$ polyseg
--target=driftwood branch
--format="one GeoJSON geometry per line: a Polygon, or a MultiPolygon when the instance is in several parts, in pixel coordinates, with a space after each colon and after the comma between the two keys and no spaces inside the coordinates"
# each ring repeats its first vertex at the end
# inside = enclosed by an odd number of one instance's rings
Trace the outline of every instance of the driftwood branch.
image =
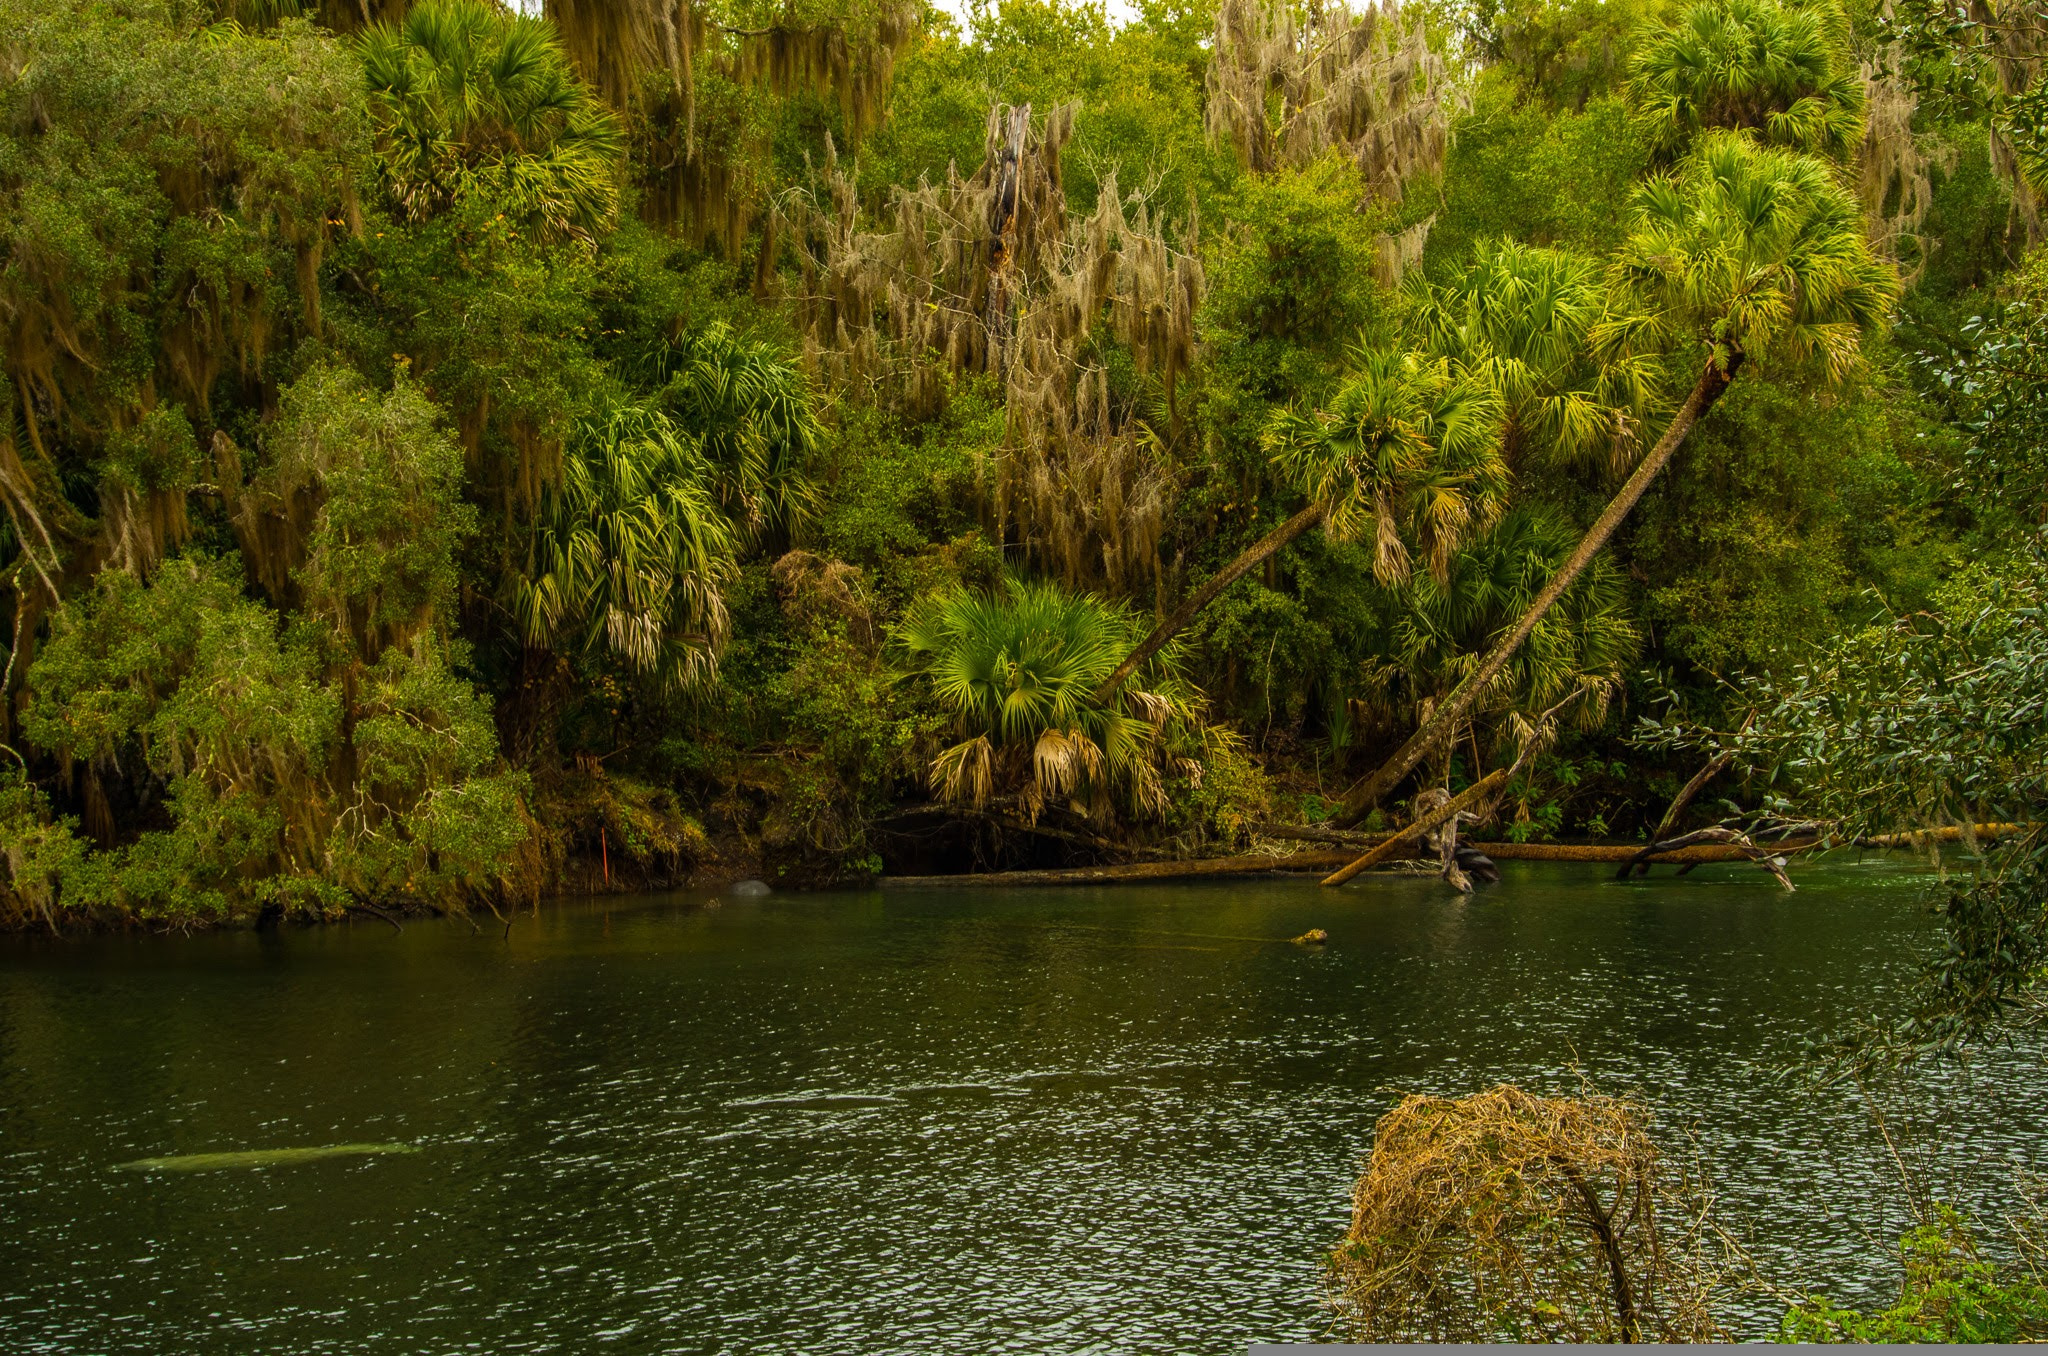
{"type": "MultiPolygon", "coordinates": [[[[1683,787],[1673,800],[1650,837],[1653,842],[1663,840],[1678,821],[1679,817],[1703,787],[1727,768],[1733,761],[1735,751],[1731,749],[1718,755],[1701,768],[1683,787]]],[[[1754,717],[1753,711],[1738,732],[1737,739],[1749,729],[1754,717]]]]}
{"type": "MultiPolygon", "coordinates": [[[[1712,826],[1672,839],[1648,845],[1622,866],[1616,877],[1625,880],[1638,869],[1647,874],[1649,861],[1654,856],[1699,844],[1730,844],[1748,860],[1771,872],[1786,891],[1796,889],[1784,871],[1785,857],[1758,846],[1748,833],[1724,824],[1712,826]]],[[[1810,824],[1785,827],[1809,830],[1798,842],[1801,848],[1817,845],[1821,841],[1810,824]]],[[[1788,833],[1781,836],[1772,846],[1786,849],[1792,834],[1788,833]]]]}

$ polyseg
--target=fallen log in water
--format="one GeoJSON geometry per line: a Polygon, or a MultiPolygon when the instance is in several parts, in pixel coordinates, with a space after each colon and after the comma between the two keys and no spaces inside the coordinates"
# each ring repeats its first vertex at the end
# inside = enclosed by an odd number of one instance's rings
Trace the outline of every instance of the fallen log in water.
{"type": "MultiPolygon", "coordinates": [[[[1252,854],[1189,861],[951,875],[882,877],[876,884],[885,888],[924,888],[968,885],[996,887],[1058,886],[1166,881],[1240,875],[1325,871],[1348,864],[1356,857],[1355,850],[1306,851],[1283,857],[1252,854]]],[[[1466,846],[1494,860],[1533,860],[1611,863],[1632,860],[1641,848],[1625,845],[1468,842],[1466,846]]],[[[1695,864],[1749,861],[1741,849],[1729,845],[1703,844],[1657,855],[1650,859],[1659,864],[1695,864]]],[[[1772,845],[1778,851],[1794,851],[1815,845],[1816,839],[1772,845]]],[[[1404,860],[1421,860],[1429,855],[1412,842],[1404,860]]]]}
{"type": "Polygon", "coordinates": [[[1325,869],[1351,860],[1353,851],[1297,853],[1290,857],[1251,855],[1173,862],[950,875],[882,877],[879,886],[911,888],[972,885],[983,886],[1056,886],[1173,880],[1305,869],[1325,869]]]}
{"type": "Polygon", "coordinates": [[[1393,835],[1383,832],[1367,832],[1355,830],[1335,830],[1313,825],[1291,825],[1261,822],[1250,825],[1250,830],[1255,836],[1282,840],[1301,841],[1367,848],[1374,847],[1393,835]]]}
{"type": "MultiPolygon", "coordinates": [[[[1250,854],[1219,858],[1087,867],[951,875],[882,877],[876,884],[886,888],[923,888],[961,886],[1022,887],[1128,883],[1332,870],[1356,859],[1356,847],[1347,850],[1303,851],[1285,857],[1250,854]]],[[[1735,844],[1701,843],[1644,856],[1641,845],[1606,844],[1467,842],[1465,846],[1491,859],[1601,863],[1636,862],[1689,866],[1754,860],[1754,851],[1735,844]]],[[[1885,849],[1915,848],[1933,842],[1957,842],[1963,834],[1959,825],[1927,831],[1874,836],[1855,841],[1854,846],[1885,849]]],[[[1826,840],[1809,834],[1768,843],[1772,854],[1803,852],[1822,846],[1826,840]]],[[[1976,825],[1976,837],[1995,837],[2024,827],[2006,824],[1976,825]]],[[[1412,841],[1401,845],[1406,855],[1384,860],[1419,860],[1429,855],[1412,841]]]]}
{"type": "MultiPolygon", "coordinates": [[[[1934,829],[1868,836],[1854,840],[1854,846],[1894,849],[1911,849],[1934,843],[1951,843],[1961,841],[1964,835],[1964,827],[1952,825],[1934,829]]],[[[1978,838],[1994,838],[2016,834],[2037,826],[2011,823],[1988,823],[1973,826],[1971,836],[1978,838]]]]}

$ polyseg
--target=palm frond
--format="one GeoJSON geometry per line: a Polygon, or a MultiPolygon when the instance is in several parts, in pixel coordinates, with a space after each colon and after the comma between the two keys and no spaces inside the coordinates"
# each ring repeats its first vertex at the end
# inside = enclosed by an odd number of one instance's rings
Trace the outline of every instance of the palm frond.
{"type": "Polygon", "coordinates": [[[1497,390],[1484,374],[1452,366],[1449,360],[1392,349],[1367,349],[1357,354],[1357,365],[1323,410],[1310,417],[1293,410],[1278,412],[1263,431],[1264,446],[1282,474],[1301,494],[1326,504],[1325,530],[1339,539],[1372,538],[1376,573],[1384,583],[1406,579],[1412,542],[1421,546],[1434,567],[1449,557],[1466,527],[1491,522],[1505,504],[1510,473],[1499,452],[1503,409],[1497,390]]]}
{"type": "Polygon", "coordinates": [[[1846,15],[1833,0],[1786,3],[1781,0],[1697,0],[1672,24],[1654,24],[1645,30],[1631,64],[1630,94],[1637,118],[1661,151],[1676,155],[1704,132],[1715,128],[1745,130],[1773,144],[1839,158],[1855,148],[1862,140],[1865,94],[1850,48],[1846,15]]]}
{"type": "Polygon", "coordinates": [[[1138,815],[1156,815],[1162,807],[1158,769],[1170,755],[1169,735],[1197,724],[1196,702],[1175,676],[1171,657],[1157,658],[1105,704],[1091,695],[1148,628],[1128,611],[1090,596],[1013,579],[998,593],[957,590],[927,597],[911,608],[894,637],[901,668],[928,683],[932,697],[953,713],[962,741],[941,753],[930,769],[933,789],[944,799],[979,805],[987,800],[986,783],[1008,767],[1027,780],[1017,790],[1031,814],[1048,803],[1071,802],[1099,812],[1115,805],[1138,815]]]}
{"type": "Polygon", "coordinates": [[[382,173],[388,191],[401,212],[416,219],[446,210],[467,193],[488,193],[526,227],[550,239],[590,239],[616,220],[625,137],[617,121],[576,77],[548,21],[516,15],[482,0],[422,0],[396,24],[371,25],[356,39],[377,131],[382,173]]]}
{"type": "Polygon", "coordinates": [[[566,455],[560,482],[543,496],[524,573],[513,585],[512,607],[528,646],[610,655],[636,674],[679,688],[693,688],[713,675],[728,627],[723,592],[733,575],[737,536],[711,493],[711,472],[694,441],[658,411],[625,405],[584,424],[566,455]]]}
{"type": "Polygon", "coordinates": [[[1644,186],[1637,194],[1637,228],[1616,261],[1615,280],[1665,323],[1765,361],[1776,353],[1800,361],[1817,360],[1837,380],[1857,361],[1863,331],[1884,326],[1899,295],[1898,272],[1869,249],[1857,201],[1824,164],[1804,154],[1760,145],[1741,132],[1711,132],[1672,174],[1644,186]]]}

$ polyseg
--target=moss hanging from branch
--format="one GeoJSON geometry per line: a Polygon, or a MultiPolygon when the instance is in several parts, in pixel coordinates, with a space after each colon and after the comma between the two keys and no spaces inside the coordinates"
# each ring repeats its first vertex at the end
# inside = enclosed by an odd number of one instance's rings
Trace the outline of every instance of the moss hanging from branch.
{"type": "Polygon", "coordinates": [[[954,373],[985,374],[1001,382],[1006,396],[1007,436],[983,489],[984,514],[991,532],[1023,544],[1035,563],[1074,587],[1102,584],[1122,592],[1156,577],[1169,485],[1158,448],[1179,432],[1174,391],[1192,363],[1203,280],[1193,223],[1174,240],[1140,196],[1125,197],[1108,175],[1089,217],[1068,214],[1059,157],[1072,132],[1074,107],[1063,104],[1034,125],[1028,108],[995,107],[988,116],[983,163],[974,175],[898,193],[885,220],[867,225],[850,175],[831,157],[819,177],[820,189],[785,200],[779,231],[798,259],[796,306],[813,369],[836,388],[870,391],[918,416],[935,412],[954,373]],[[1111,354],[1160,398],[1154,409],[1112,389],[1111,354]]]}
{"type": "Polygon", "coordinates": [[[761,87],[783,97],[803,91],[838,105],[848,137],[857,140],[881,124],[897,61],[918,33],[918,9],[900,0],[881,0],[865,13],[848,14],[838,23],[807,23],[796,19],[793,6],[763,28],[722,28],[736,43],[737,51],[727,59],[728,68],[739,83],[761,87]]]}
{"type": "Polygon", "coordinates": [[[1954,148],[1934,138],[1916,134],[1912,124],[1917,105],[1912,93],[1893,73],[1867,62],[1864,66],[1864,134],[1854,159],[1857,189],[1872,247],[1899,266],[1903,285],[1911,287],[1924,271],[1934,244],[1922,232],[1935,197],[1934,173],[1953,174],[1957,159],[1954,148]]]}
{"type": "MultiPolygon", "coordinates": [[[[1276,0],[1223,0],[1217,11],[1207,78],[1206,127],[1211,144],[1228,146],[1248,169],[1263,173],[1302,167],[1335,150],[1355,165],[1361,177],[1363,201],[1401,208],[1415,184],[1441,176],[1451,118],[1457,108],[1444,59],[1430,47],[1422,20],[1405,23],[1396,5],[1312,7],[1305,17],[1276,0]]],[[[1434,217],[1410,213],[1407,225],[1380,236],[1374,272],[1381,285],[1392,286],[1421,257],[1434,217]]]]}
{"type": "Polygon", "coordinates": [[[188,533],[184,497],[200,470],[195,427],[210,424],[217,396],[261,407],[270,394],[266,362],[291,341],[324,337],[317,276],[330,238],[360,225],[353,175],[368,142],[359,71],[338,43],[300,19],[271,14],[265,35],[203,24],[204,13],[146,6],[129,12],[60,4],[0,7],[0,123],[12,147],[0,175],[0,354],[6,370],[6,414],[0,414],[0,495],[29,554],[30,574],[49,596],[106,563],[144,575],[188,533]]]}
{"type": "MultiPolygon", "coordinates": [[[[1305,17],[1288,5],[1260,0],[1226,0],[1218,7],[1207,77],[1206,124],[1211,143],[1228,146],[1248,169],[1262,173],[1305,165],[1335,150],[1360,170],[1366,200],[1399,206],[1417,181],[1441,174],[1453,105],[1446,62],[1429,45],[1422,20],[1406,23],[1396,5],[1372,5],[1355,12],[1343,5],[1312,7],[1305,17]]],[[[1420,254],[1419,242],[1398,240],[1384,256],[1387,266],[1402,265],[1420,254]]]]}
{"type": "Polygon", "coordinates": [[[717,241],[730,259],[739,257],[748,232],[766,213],[767,128],[752,106],[757,92],[783,97],[806,93],[838,108],[844,133],[856,142],[882,123],[898,60],[919,32],[919,9],[905,0],[873,0],[817,17],[785,3],[758,22],[730,22],[697,0],[646,0],[622,5],[598,0],[548,0],[544,10],[584,79],[631,122],[643,184],[643,209],[659,224],[678,230],[696,247],[717,241]]]}

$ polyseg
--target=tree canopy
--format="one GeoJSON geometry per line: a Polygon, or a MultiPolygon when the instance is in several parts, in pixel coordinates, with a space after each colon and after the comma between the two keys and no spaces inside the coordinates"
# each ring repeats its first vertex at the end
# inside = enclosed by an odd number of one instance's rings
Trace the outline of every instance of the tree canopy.
{"type": "MultiPolygon", "coordinates": [[[[960,17],[882,0],[709,0],[673,7],[395,0],[366,5],[0,0],[0,618],[6,618],[5,911],[21,926],[504,904],[548,890],[590,854],[639,883],[682,876],[713,854],[793,884],[861,880],[896,866],[1045,865],[1238,849],[1271,820],[1393,820],[1473,784],[1517,748],[1510,835],[1647,834],[1708,750],[1636,734],[1643,713],[1694,732],[1748,729],[1728,794],[1849,823],[1855,736],[1820,694],[1903,691],[1911,663],[1949,662],[1999,614],[2019,637],[2040,509],[2039,41],[2023,15],[1755,0],[1503,0],[1446,8],[1149,3],[1123,15],[1055,0],[992,2],[960,17]]],[[[1868,831],[2027,811],[2026,806],[1872,798],[1868,831]]],[[[1930,747],[1997,695],[1931,669],[1914,680],[1958,703],[1930,747]]],[[[2032,879],[1985,858],[1989,882],[2032,879]]]]}

